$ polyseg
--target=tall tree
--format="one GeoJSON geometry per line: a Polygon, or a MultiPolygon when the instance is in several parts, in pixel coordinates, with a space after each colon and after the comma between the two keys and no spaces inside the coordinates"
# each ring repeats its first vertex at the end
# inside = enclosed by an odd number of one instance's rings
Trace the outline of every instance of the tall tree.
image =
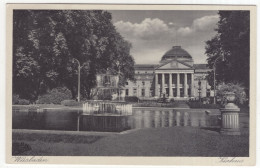
{"type": "Polygon", "coordinates": [[[114,62],[120,61],[122,65],[122,69],[127,68],[129,70],[122,70],[122,76],[126,79],[133,79],[134,74],[133,65],[134,61],[129,53],[131,45],[120,36],[113,25],[111,19],[111,14],[105,11],[93,10],[29,10],[14,11],[14,15],[13,66],[13,91],[21,97],[27,99],[36,100],[39,94],[43,94],[48,90],[60,86],[65,86],[71,90],[74,97],[76,96],[77,86],[78,65],[73,63],[73,59],[77,59],[80,63],[81,67],[81,93],[83,97],[88,97],[91,88],[95,87],[95,78],[96,74],[110,68],[114,68],[114,62]]]}
{"type": "MultiPolygon", "coordinates": [[[[225,61],[220,60],[216,62],[216,78],[217,82],[238,82],[242,84],[247,88],[249,88],[249,79],[250,73],[249,69],[250,51],[250,44],[249,40],[250,34],[250,11],[219,11],[218,13],[220,18],[217,29],[216,28],[217,34],[212,39],[206,42],[206,53],[208,57],[207,61],[209,68],[213,68],[213,65],[216,59],[220,56],[224,56],[225,61]]],[[[213,72],[211,72],[208,77],[213,83],[213,72]]]]}

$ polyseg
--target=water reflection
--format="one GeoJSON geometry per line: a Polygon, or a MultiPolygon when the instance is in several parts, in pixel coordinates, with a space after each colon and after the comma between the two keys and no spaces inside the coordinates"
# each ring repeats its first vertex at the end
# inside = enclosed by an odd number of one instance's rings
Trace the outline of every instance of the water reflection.
{"type": "Polygon", "coordinates": [[[138,109],[134,109],[132,115],[130,116],[110,115],[106,116],[98,115],[79,115],[83,111],[71,110],[48,110],[34,111],[21,111],[13,110],[13,118],[12,125],[14,129],[28,129],[51,130],[67,130],[74,131],[78,130],[83,131],[108,131],[119,132],[125,130],[131,129],[150,128],[169,127],[180,126],[205,127],[212,126],[219,126],[220,124],[217,116],[211,116],[207,115],[203,112],[184,111],[168,110],[158,110],[138,109]]]}
{"type": "Polygon", "coordinates": [[[12,124],[13,128],[18,129],[30,129],[51,130],[69,130],[74,131],[72,130],[77,130],[77,123],[78,113],[74,111],[69,111],[71,112],[57,110],[53,111],[52,110],[36,111],[20,111],[14,110],[13,113],[12,120],[12,124]]]}
{"type": "Polygon", "coordinates": [[[175,123],[176,121],[176,126],[180,126],[181,118],[181,113],[180,112],[176,112],[176,119],[175,123]]]}
{"type": "Polygon", "coordinates": [[[175,122],[174,117],[174,113],[169,113],[169,120],[168,118],[169,122],[169,127],[173,127],[174,125],[174,120],[175,122]]]}
{"type": "Polygon", "coordinates": [[[207,115],[203,112],[191,112],[193,111],[188,112],[172,110],[171,111],[167,110],[136,110],[133,112],[133,116],[129,117],[133,119],[133,125],[132,123],[131,128],[155,128],[164,127],[185,126],[200,127],[215,126],[219,126],[219,121],[217,117],[218,116],[209,116],[207,115]]]}
{"type": "Polygon", "coordinates": [[[80,116],[81,120],[80,131],[97,131],[116,132],[120,132],[125,130],[130,129],[128,122],[128,117],[126,116],[121,116],[117,115],[111,116],[113,115],[108,116],[96,115],[84,115],[80,116]]]}

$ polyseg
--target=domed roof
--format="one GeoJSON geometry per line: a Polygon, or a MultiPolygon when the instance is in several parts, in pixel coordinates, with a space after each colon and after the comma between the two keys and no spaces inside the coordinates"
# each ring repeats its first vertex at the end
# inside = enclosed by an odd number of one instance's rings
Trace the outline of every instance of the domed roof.
{"type": "Polygon", "coordinates": [[[171,49],[164,54],[161,60],[163,61],[164,60],[179,58],[181,58],[192,59],[191,55],[185,50],[180,47],[182,46],[173,46],[171,49]]]}

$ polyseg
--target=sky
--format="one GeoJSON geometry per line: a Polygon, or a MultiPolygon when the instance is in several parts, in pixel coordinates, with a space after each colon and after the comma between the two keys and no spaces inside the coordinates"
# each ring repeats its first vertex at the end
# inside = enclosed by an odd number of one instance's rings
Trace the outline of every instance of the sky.
{"type": "Polygon", "coordinates": [[[188,52],[193,58],[195,63],[206,63],[205,46],[205,42],[213,37],[216,33],[215,28],[217,28],[217,24],[219,17],[217,11],[166,11],[161,10],[155,11],[133,11],[120,10],[116,11],[109,11],[112,15],[112,20],[118,32],[128,41],[132,44],[131,54],[134,58],[137,64],[158,64],[164,54],[174,46],[180,46],[188,52]]]}

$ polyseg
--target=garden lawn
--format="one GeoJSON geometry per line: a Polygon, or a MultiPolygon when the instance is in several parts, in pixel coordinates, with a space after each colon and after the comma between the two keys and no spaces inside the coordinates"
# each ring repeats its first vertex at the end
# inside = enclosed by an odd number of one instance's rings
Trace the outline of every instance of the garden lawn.
{"type": "Polygon", "coordinates": [[[151,128],[136,130],[132,130],[127,133],[121,134],[76,135],[68,135],[70,134],[59,135],[43,133],[25,133],[13,132],[13,142],[22,142],[29,145],[31,149],[19,155],[31,155],[60,156],[201,156],[210,157],[214,156],[216,157],[225,156],[229,157],[242,156],[249,156],[249,140],[248,131],[241,131],[244,133],[240,136],[233,136],[221,135],[217,132],[199,128],[187,127],[173,127],[171,128],[151,128]]]}

